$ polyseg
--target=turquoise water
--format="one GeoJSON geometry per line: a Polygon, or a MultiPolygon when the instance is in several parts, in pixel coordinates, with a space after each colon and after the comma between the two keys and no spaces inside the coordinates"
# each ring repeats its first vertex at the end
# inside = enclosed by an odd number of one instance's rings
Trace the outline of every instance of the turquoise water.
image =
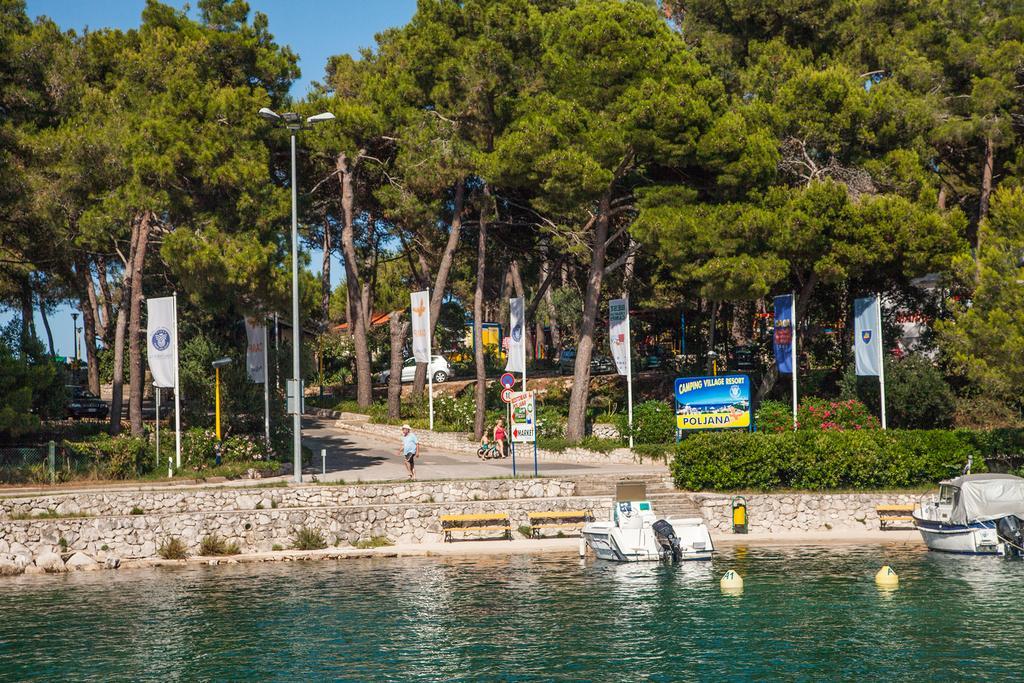
{"type": "Polygon", "coordinates": [[[905,680],[1020,679],[1024,563],[991,558],[957,558],[910,548],[872,547],[728,548],[711,563],[674,566],[652,564],[620,565],[562,556],[381,559],[120,571],[0,580],[0,679],[129,680],[507,680],[721,680],[781,678],[788,680],[905,680]],[[747,580],[742,596],[722,595],[717,580],[727,568],[736,568],[747,580]],[[896,592],[879,591],[872,579],[882,563],[892,564],[902,578],[896,592]]]}

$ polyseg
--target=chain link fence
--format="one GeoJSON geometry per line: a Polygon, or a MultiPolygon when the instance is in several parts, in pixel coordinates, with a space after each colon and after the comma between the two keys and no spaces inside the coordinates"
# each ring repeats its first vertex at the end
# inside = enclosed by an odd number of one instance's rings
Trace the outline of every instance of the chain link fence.
{"type": "Polygon", "coordinates": [[[82,457],[51,440],[45,445],[11,446],[0,446],[0,484],[54,484],[64,480],[68,474],[80,468],[82,464],[82,457]]]}

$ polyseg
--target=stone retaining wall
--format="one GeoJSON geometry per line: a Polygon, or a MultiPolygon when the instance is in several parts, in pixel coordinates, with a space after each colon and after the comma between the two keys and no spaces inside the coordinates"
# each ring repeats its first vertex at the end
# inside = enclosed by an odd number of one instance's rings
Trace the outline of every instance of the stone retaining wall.
{"type": "Polygon", "coordinates": [[[319,530],[331,545],[345,545],[382,536],[397,544],[442,541],[440,516],[444,514],[465,514],[489,512],[509,512],[513,530],[527,523],[527,513],[531,511],[570,509],[589,509],[598,518],[606,518],[610,510],[611,497],[531,498],[526,499],[380,505],[360,505],[209,512],[183,512],[169,514],[5,521],[0,523],[0,557],[26,555],[37,558],[49,552],[82,552],[101,561],[107,557],[130,558],[156,557],[159,545],[171,538],[179,538],[188,546],[190,554],[197,554],[202,537],[215,534],[229,542],[237,542],[243,553],[271,551],[275,545],[288,549],[293,543],[296,530],[304,526],[319,530]]]}
{"type": "Polygon", "coordinates": [[[104,516],[131,515],[134,508],[145,514],[286,508],[300,508],[423,503],[445,503],[481,500],[501,500],[575,496],[576,486],[574,481],[551,479],[520,479],[516,480],[490,480],[417,482],[382,484],[333,485],[263,488],[196,488],[181,490],[139,490],[83,492],[0,499],[0,520],[45,514],[104,516]]]}
{"type": "MultiPolygon", "coordinates": [[[[775,533],[786,532],[848,530],[879,530],[879,518],[874,508],[878,505],[910,505],[920,501],[920,494],[858,493],[841,494],[807,493],[763,494],[745,494],[749,532],[775,533]]],[[[712,534],[732,534],[731,495],[696,493],[692,496],[712,534]]]]}
{"type": "MultiPolygon", "coordinates": [[[[582,464],[598,463],[631,464],[641,462],[641,458],[627,448],[617,448],[607,454],[578,448],[569,448],[564,451],[549,451],[541,448],[537,452],[538,460],[550,462],[564,462],[582,464]]],[[[467,432],[430,432],[426,430],[416,430],[420,445],[454,452],[475,454],[479,447],[479,441],[471,439],[471,434],[467,432]]],[[[400,429],[396,426],[369,422],[365,415],[341,412],[341,418],[334,425],[339,429],[396,441],[400,441],[400,429]]],[[[533,458],[532,448],[524,448],[525,453],[520,453],[517,446],[517,459],[521,455],[526,461],[533,458]]]]}

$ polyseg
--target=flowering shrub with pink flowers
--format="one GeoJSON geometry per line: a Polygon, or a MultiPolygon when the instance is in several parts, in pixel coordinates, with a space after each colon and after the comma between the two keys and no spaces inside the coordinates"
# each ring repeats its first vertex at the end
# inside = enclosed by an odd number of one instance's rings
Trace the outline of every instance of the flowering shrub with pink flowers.
{"type": "MultiPolygon", "coordinates": [[[[840,400],[830,400],[813,397],[806,397],[799,402],[797,413],[797,426],[799,430],[854,431],[879,429],[880,425],[879,419],[870,413],[864,404],[854,399],[840,400]]],[[[756,423],[758,431],[775,433],[793,430],[792,405],[777,401],[764,401],[756,414],[756,423]]]]}

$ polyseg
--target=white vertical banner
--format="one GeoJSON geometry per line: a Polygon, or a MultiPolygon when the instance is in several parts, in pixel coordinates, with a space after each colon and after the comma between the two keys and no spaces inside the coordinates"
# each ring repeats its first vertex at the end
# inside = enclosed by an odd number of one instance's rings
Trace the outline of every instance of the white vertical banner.
{"type": "Polygon", "coordinates": [[[884,357],[884,345],[882,334],[880,295],[875,296],[855,299],[854,304],[855,332],[855,358],[856,374],[862,376],[878,376],[880,384],[881,414],[881,429],[887,429],[885,400],[884,357]]]}
{"type": "Polygon", "coordinates": [[[175,404],[175,468],[181,468],[180,409],[179,370],[178,365],[178,333],[175,296],[147,299],[147,359],[155,387],[173,388],[175,404]]]}
{"type": "Polygon", "coordinates": [[[265,325],[250,317],[245,317],[245,326],[247,339],[246,360],[248,377],[251,382],[259,384],[266,383],[266,371],[264,349],[266,333],[265,325]]]}
{"type": "Polygon", "coordinates": [[[510,314],[509,341],[507,353],[507,364],[505,370],[509,372],[517,372],[525,374],[525,349],[524,320],[524,301],[522,297],[510,298],[510,314]]]}
{"type": "Polygon", "coordinates": [[[175,324],[175,297],[147,298],[147,358],[155,387],[174,388],[175,386],[175,348],[177,343],[175,324]]]}
{"type": "Polygon", "coordinates": [[[413,340],[413,355],[417,363],[425,363],[427,367],[429,419],[429,429],[433,431],[434,418],[432,385],[433,375],[430,324],[430,312],[429,289],[411,293],[411,325],[413,340]]]}
{"type": "Polygon", "coordinates": [[[627,423],[630,431],[628,447],[632,448],[634,444],[632,432],[633,417],[632,402],[631,351],[631,339],[628,298],[612,299],[609,303],[609,339],[612,356],[615,362],[618,374],[627,376],[627,423]]]}

